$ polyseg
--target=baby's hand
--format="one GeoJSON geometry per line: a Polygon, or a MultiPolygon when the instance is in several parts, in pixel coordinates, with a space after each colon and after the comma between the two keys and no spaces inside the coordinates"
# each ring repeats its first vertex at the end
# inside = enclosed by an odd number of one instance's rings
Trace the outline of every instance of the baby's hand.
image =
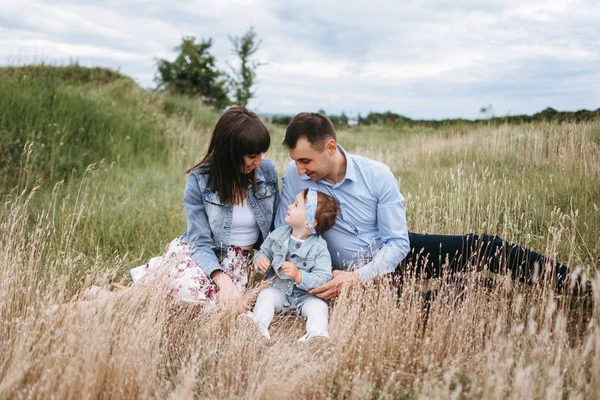
{"type": "Polygon", "coordinates": [[[255,264],[255,269],[258,270],[262,271],[264,274],[269,269],[270,265],[270,260],[266,257],[262,257],[258,259],[255,264]]]}
{"type": "Polygon", "coordinates": [[[284,273],[284,275],[292,279],[297,283],[301,282],[302,275],[296,265],[290,262],[284,262],[281,266],[282,269],[284,273]]]}

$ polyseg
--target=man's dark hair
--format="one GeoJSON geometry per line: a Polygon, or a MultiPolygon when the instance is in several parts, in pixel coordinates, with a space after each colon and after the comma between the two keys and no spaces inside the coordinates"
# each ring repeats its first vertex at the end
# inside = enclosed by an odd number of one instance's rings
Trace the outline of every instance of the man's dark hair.
{"type": "Polygon", "coordinates": [[[324,149],[325,143],[328,139],[332,139],[336,140],[336,134],[335,129],[331,121],[324,115],[317,113],[312,113],[304,112],[295,116],[290,122],[287,127],[283,145],[291,149],[295,148],[299,139],[304,136],[314,149],[320,151],[324,149]]]}

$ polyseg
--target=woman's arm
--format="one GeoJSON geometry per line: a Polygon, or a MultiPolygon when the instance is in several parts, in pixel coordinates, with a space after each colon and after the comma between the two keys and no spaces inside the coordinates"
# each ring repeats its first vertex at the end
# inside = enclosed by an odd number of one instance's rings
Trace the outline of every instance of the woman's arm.
{"type": "Polygon", "coordinates": [[[187,222],[187,230],[186,235],[188,243],[192,248],[191,258],[198,264],[207,277],[212,278],[214,272],[221,269],[218,259],[215,253],[212,249],[213,244],[212,240],[211,229],[204,205],[202,191],[198,175],[192,172],[188,177],[184,194],[184,205],[187,222]]]}

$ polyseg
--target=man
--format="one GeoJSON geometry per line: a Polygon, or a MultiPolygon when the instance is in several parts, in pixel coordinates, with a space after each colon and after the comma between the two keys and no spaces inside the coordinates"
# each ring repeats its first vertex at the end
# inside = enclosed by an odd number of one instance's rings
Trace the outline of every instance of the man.
{"type": "MultiPolygon", "coordinates": [[[[283,225],[287,207],[299,191],[306,188],[314,188],[335,198],[339,202],[340,212],[333,228],[324,234],[332,258],[333,280],[312,290],[313,294],[327,300],[336,297],[344,284],[366,283],[377,277],[397,270],[402,274],[406,263],[416,275],[425,274],[427,278],[441,276],[443,268],[449,268],[450,272],[463,271],[468,264],[485,265],[490,271],[498,273],[506,270],[513,278],[532,284],[539,279],[553,279],[559,292],[566,285],[569,274],[568,268],[524,247],[509,243],[494,235],[433,235],[408,233],[404,208],[404,199],[399,190],[399,183],[387,166],[376,161],[347,153],[336,141],[336,132],[330,120],[321,114],[313,113],[301,113],[294,117],[287,128],[283,144],[287,147],[293,161],[288,166],[283,177],[281,199],[275,221],[275,227],[283,225]]],[[[580,290],[582,278],[577,275],[574,294],[591,294],[591,282],[587,282],[585,290],[580,290]]]]}
{"type": "Polygon", "coordinates": [[[299,191],[306,188],[314,188],[334,197],[339,202],[340,212],[333,228],[322,234],[328,244],[334,270],[333,280],[313,290],[312,293],[325,299],[336,297],[344,283],[366,283],[381,275],[392,272],[407,255],[410,249],[404,206],[404,199],[399,190],[398,181],[387,166],[376,161],[346,153],[336,142],[336,132],[330,120],[320,114],[303,113],[296,116],[287,127],[284,143],[288,148],[294,162],[289,165],[283,177],[282,194],[275,222],[276,227],[283,225],[287,207],[299,191]]]}

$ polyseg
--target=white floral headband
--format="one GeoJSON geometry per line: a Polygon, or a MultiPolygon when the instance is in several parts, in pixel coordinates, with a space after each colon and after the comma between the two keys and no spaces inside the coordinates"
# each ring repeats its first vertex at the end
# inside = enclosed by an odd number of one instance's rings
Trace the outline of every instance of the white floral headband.
{"type": "Polygon", "coordinates": [[[308,189],[306,200],[306,214],[308,226],[309,231],[314,235],[316,232],[313,222],[315,220],[317,208],[317,191],[314,189],[308,189]]]}

